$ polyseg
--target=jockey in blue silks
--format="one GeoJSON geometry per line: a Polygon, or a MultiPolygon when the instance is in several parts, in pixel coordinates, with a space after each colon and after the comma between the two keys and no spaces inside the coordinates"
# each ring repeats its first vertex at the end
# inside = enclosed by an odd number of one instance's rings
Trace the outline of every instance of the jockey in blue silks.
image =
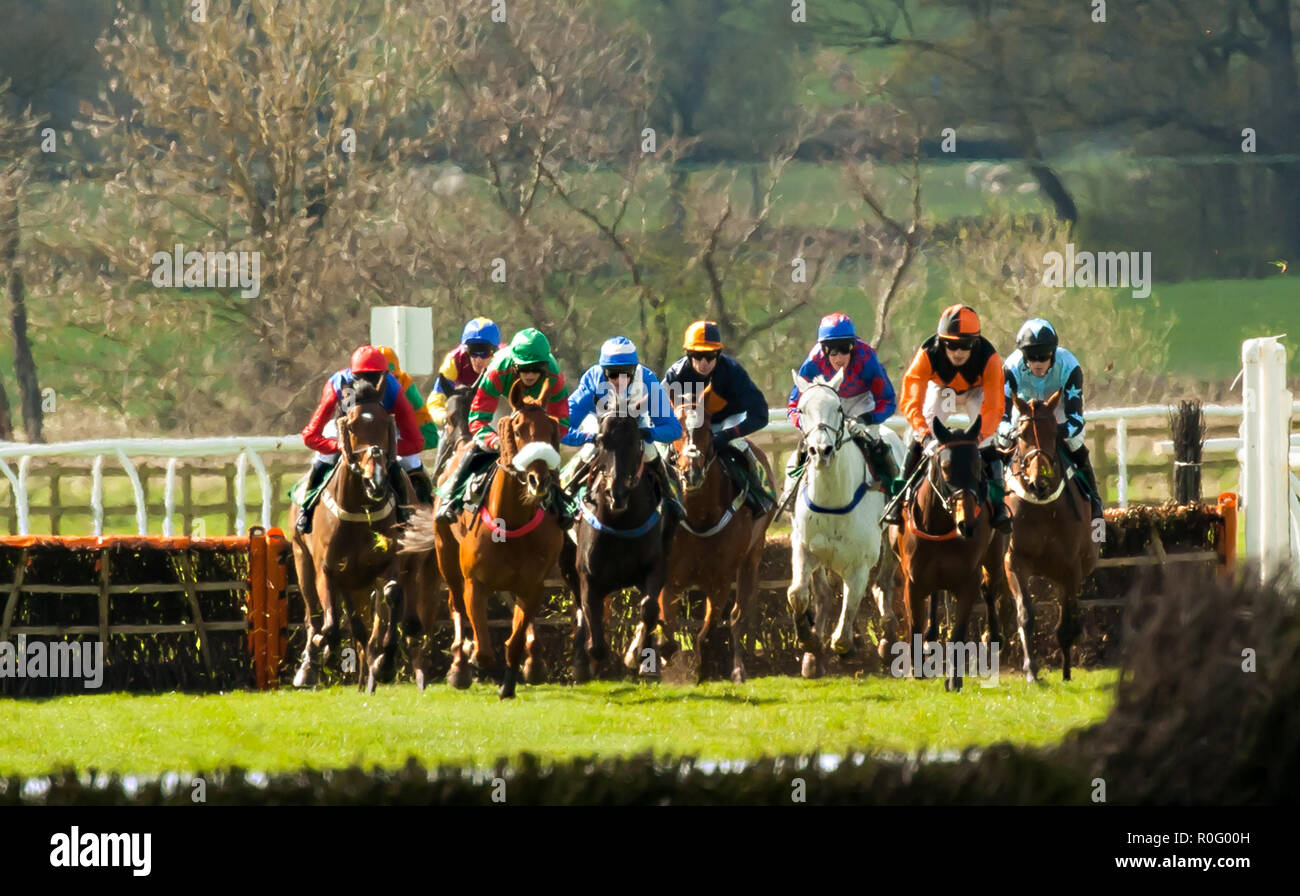
{"type": "Polygon", "coordinates": [[[662,384],[650,369],[640,364],[636,348],[628,338],[616,336],[602,344],[599,361],[584,373],[568,399],[570,428],[562,439],[563,444],[583,447],[566,472],[564,485],[567,490],[588,471],[595,454],[593,440],[597,431],[597,411],[616,395],[645,403],[641,421],[641,429],[645,443],[646,472],[656,480],[662,497],[671,497],[669,511],[677,514],[675,482],[667,471],[661,451],[657,449],[656,443],[670,444],[682,436],[682,429],[662,384]]]}
{"type": "Polygon", "coordinates": [[[1083,392],[1083,371],[1076,357],[1069,351],[1059,345],[1059,337],[1051,322],[1035,317],[1025,322],[1017,336],[1017,349],[1004,360],[1004,383],[1006,406],[1003,419],[999,424],[996,437],[998,448],[1006,453],[1013,450],[1019,415],[1011,398],[1018,395],[1023,402],[1035,399],[1045,401],[1058,391],[1062,394],[1055,411],[1064,453],[1085,478],[1094,520],[1103,518],[1103,507],[1087,447],[1084,443],[1083,392]]]}

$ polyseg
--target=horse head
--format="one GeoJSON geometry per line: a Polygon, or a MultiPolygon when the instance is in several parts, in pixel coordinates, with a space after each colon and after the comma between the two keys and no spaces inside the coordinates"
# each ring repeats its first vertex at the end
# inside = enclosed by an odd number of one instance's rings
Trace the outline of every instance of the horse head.
{"type": "Polygon", "coordinates": [[[367,498],[373,501],[383,500],[388,490],[387,475],[389,465],[396,457],[396,433],[393,418],[382,406],[378,390],[365,381],[361,381],[345,397],[337,424],[339,449],[346,468],[353,474],[362,477],[367,498]]]}
{"type": "Polygon", "coordinates": [[[929,460],[929,479],[934,493],[952,519],[961,538],[970,538],[974,533],[982,503],[983,488],[982,477],[983,466],[978,447],[981,420],[978,416],[966,431],[952,432],[935,417],[931,428],[938,441],[938,447],[929,460]]]}
{"type": "Polygon", "coordinates": [[[456,386],[447,397],[446,408],[446,418],[449,434],[454,443],[467,440],[469,436],[468,418],[472,402],[477,390],[475,385],[468,386],[456,386]]]}
{"type": "Polygon", "coordinates": [[[695,397],[686,397],[675,409],[683,434],[673,445],[676,456],[675,468],[686,492],[694,492],[703,486],[708,468],[716,457],[711,426],[711,416],[726,404],[712,392],[710,385],[695,397]]]}
{"type": "Polygon", "coordinates": [[[607,505],[612,512],[620,513],[627,509],[632,495],[640,482],[644,466],[644,451],[640,428],[640,418],[645,409],[644,396],[631,399],[614,393],[608,400],[600,402],[597,412],[598,429],[593,441],[597,451],[595,485],[593,490],[607,505]]]}
{"type": "Polygon", "coordinates": [[[819,376],[810,382],[792,370],[792,375],[799,392],[797,407],[802,440],[809,460],[815,468],[825,468],[847,437],[846,425],[847,420],[837,391],[844,379],[844,370],[840,369],[828,381],[819,376]]]}
{"type": "Polygon", "coordinates": [[[545,411],[545,398],[550,385],[549,380],[544,383],[538,396],[534,398],[524,396],[522,382],[516,380],[507,397],[513,413],[500,424],[499,431],[501,454],[499,463],[508,470],[513,470],[517,478],[524,484],[528,498],[532,501],[541,500],[550,489],[561,463],[558,448],[560,433],[560,422],[545,411]]]}
{"type": "Polygon", "coordinates": [[[1016,445],[1013,465],[1023,485],[1038,498],[1045,498],[1055,490],[1063,471],[1056,460],[1056,448],[1058,436],[1058,425],[1055,414],[1061,395],[1060,389],[1045,401],[1034,399],[1027,402],[1017,396],[1013,396],[1019,419],[1015,435],[1016,445]]]}

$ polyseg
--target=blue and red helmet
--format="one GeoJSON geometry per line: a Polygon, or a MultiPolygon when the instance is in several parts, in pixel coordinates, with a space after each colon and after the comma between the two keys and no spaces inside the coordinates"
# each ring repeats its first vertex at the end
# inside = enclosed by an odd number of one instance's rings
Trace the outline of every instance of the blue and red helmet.
{"type": "Polygon", "coordinates": [[[478,317],[466,323],[461,336],[461,344],[480,343],[486,344],[495,349],[500,345],[501,341],[499,328],[492,320],[485,317],[478,317]]]}
{"type": "Polygon", "coordinates": [[[850,339],[856,339],[857,335],[852,320],[845,314],[836,312],[824,316],[819,325],[817,338],[819,342],[850,339]]]}

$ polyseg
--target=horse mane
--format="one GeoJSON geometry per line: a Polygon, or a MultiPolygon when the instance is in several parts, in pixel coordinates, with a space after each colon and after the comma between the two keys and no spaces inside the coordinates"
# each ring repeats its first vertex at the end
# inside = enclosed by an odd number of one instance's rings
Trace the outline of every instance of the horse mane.
{"type": "Polygon", "coordinates": [[[350,387],[343,390],[338,410],[340,415],[348,413],[354,406],[370,403],[380,403],[382,397],[379,389],[366,380],[356,379],[350,387]]]}

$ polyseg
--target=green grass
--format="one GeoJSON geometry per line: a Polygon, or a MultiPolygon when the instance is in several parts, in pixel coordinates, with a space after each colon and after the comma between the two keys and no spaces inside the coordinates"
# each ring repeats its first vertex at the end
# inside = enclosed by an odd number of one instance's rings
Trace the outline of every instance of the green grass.
{"type": "Polygon", "coordinates": [[[1079,671],[1069,684],[1049,670],[1046,686],[1029,685],[1007,667],[998,686],[984,688],[971,678],[962,694],[948,694],[938,681],[830,678],[812,682],[782,677],[760,678],[740,686],[715,683],[696,688],[604,682],[581,686],[521,687],[518,700],[505,704],[484,684],[462,693],[438,684],[421,694],[412,684],[385,687],[369,697],[344,687],[311,692],[240,692],[218,695],[162,695],[92,694],[45,700],[0,701],[0,773],[39,774],[63,767],[144,774],[206,770],[235,765],[265,772],[358,765],[398,767],[411,755],[426,763],[454,762],[482,765],[527,751],[548,759],[593,755],[692,754],[707,759],[745,759],[774,754],[841,753],[852,748],[897,752],[957,749],[1006,741],[1038,746],[1058,742],[1070,730],[1097,722],[1111,709],[1115,670],[1079,671]]]}

